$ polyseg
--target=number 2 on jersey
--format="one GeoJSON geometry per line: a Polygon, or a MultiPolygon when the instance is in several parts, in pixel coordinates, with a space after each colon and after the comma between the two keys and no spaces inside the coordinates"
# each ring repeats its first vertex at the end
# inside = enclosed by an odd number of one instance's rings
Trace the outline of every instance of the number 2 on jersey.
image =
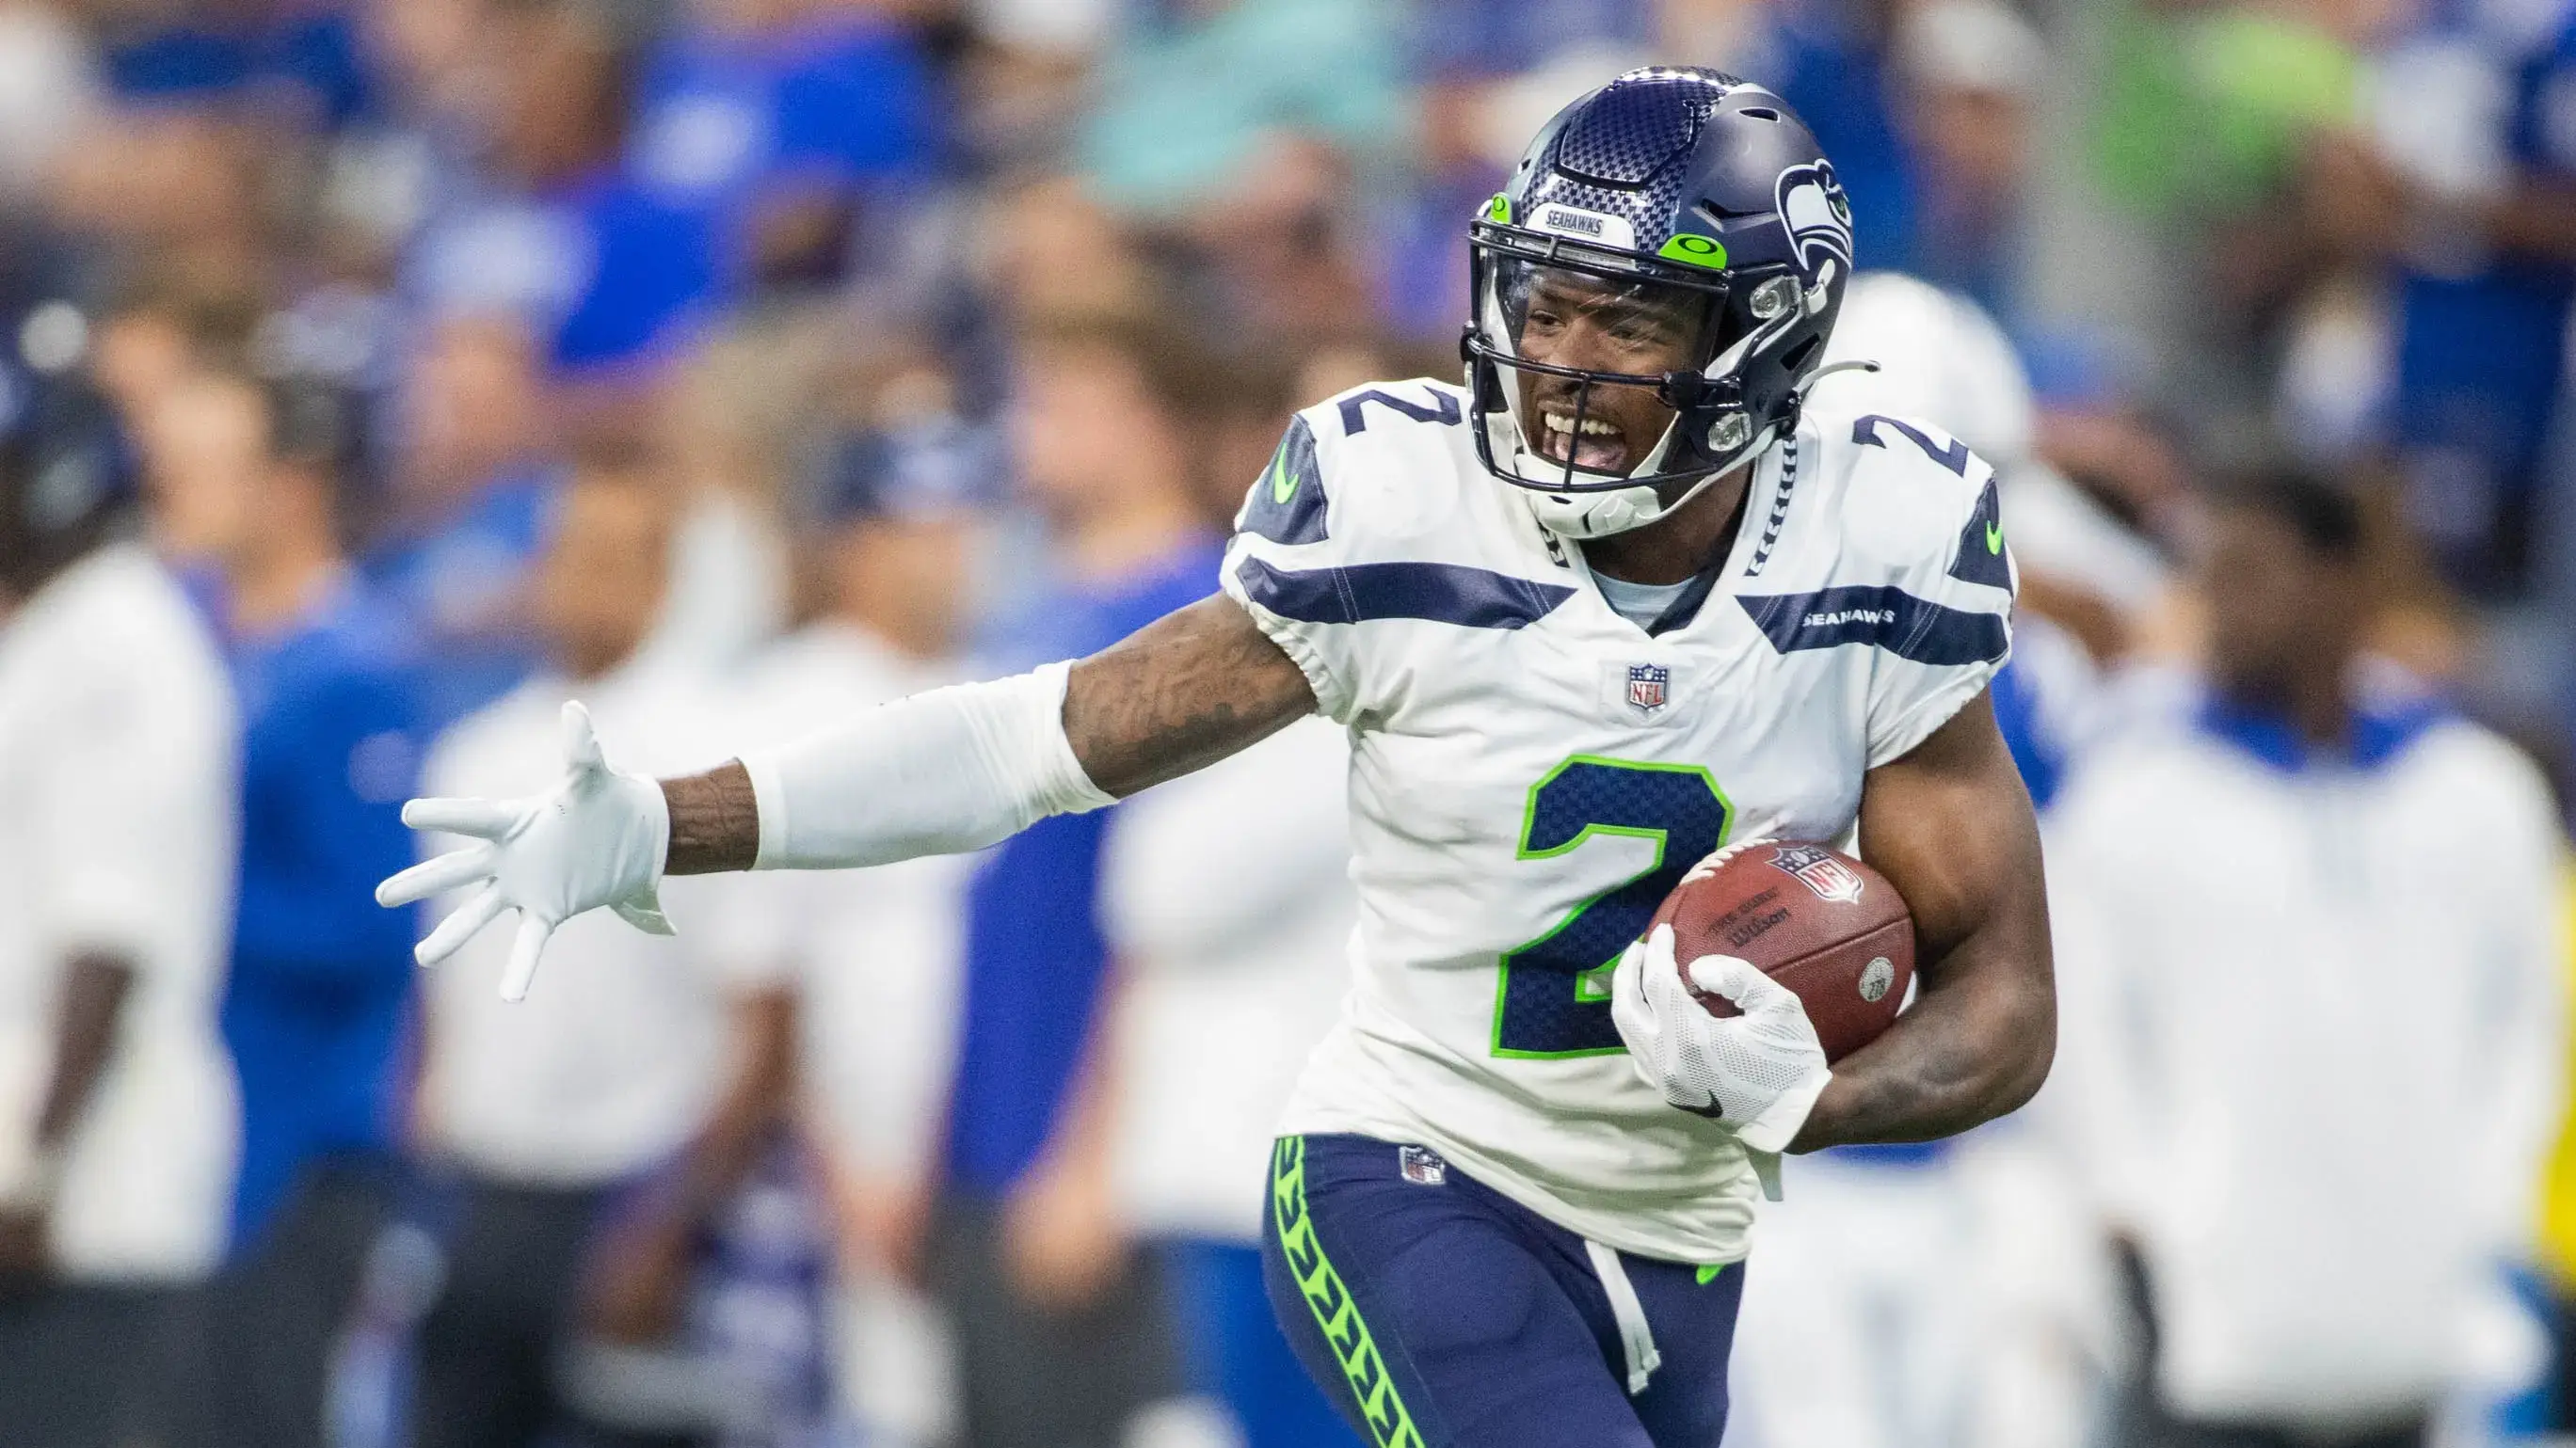
{"type": "Polygon", "coordinates": [[[1525,860],[1565,856],[1600,834],[1653,840],[1658,851],[1649,869],[1577,906],[1549,932],[1501,957],[1492,1051],[1500,1058],[1549,1058],[1606,1054],[1624,1050],[1610,1016],[1610,970],[1689,867],[1722,844],[1732,821],[1733,807],[1705,769],[1693,765],[1637,762],[1576,754],[1548,773],[1530,790],[1517,856],[1525,860]]]}

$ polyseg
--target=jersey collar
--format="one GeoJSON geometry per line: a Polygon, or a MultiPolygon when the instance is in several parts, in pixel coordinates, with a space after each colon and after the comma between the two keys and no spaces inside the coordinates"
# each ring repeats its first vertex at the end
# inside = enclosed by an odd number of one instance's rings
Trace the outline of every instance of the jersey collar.
{"type": "Polygon", "coordinates": [[[2427,731],[2451,716],[2443,701],[2425,696],[2354,700],[2348,749],[2338,751],[2313,745],[2282,714],[2233,701],[2213,692],[2203,699],[2197,720],[2201,730],[2282,773],[2301,774],[2338,766],[2372,772],[2390,765],[2427,731]]]}
{"type": "MultiPolygon", "coordinates": [[[[1800,433],[1793,429],[1755,459],[1725,550],[1712,558],[1688,581],[1685,590],[1643,630],[1649,638],[1658,638],[1691,625],[1722,577],[1747,575],[1759,567],[1777,541],[1780,506],[1788,500],[1780,491],[1784,469],[1793,477],[1800,433]]],[[[1593,593],[1599,594],[1599,584],[1590,579],[1591,567],[1587,556],[1582,565],[1593,593]]]]}

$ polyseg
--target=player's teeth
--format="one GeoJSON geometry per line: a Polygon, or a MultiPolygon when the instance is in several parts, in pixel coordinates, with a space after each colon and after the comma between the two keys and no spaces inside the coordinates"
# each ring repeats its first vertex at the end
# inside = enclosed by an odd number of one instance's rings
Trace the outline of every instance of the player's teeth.
{"type": "MultiPolygon", "coordinates": [[[[1600,419],[1586,418],[1579,429],[1582,435],[1615,436],[1618,428],[1600,419]]],[[[1542,419],[1549,430],[1555,432],[1575,431],[1572,419],[1562,414],[1545,413],[1542,419]]]]}

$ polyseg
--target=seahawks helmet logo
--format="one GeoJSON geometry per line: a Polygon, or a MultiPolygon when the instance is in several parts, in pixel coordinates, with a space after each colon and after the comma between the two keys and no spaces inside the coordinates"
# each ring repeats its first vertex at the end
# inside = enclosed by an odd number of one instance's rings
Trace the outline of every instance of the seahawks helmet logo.
{"type": "Polygon", "coordinates": [[[1823,261],[1829,257],[1839,260],[1847,273],[1853,266],[1853,221],[1847,197],[1829,162],[1820,160],[1783,169],[1775,181],[1775,206],[1810,281],[1819,279],[1823,261]]]}

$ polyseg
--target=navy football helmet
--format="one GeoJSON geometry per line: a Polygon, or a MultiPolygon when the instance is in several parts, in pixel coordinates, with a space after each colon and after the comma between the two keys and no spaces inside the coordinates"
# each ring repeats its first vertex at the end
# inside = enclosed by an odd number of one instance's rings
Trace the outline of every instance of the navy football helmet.
{"type": "Polygon", "coordinates": [[[1566,537],[1600,537],[1655,522],[1739,463],[1758,455],[1793,426],[1853,268],[1852,220],[1845,193],[1812,133],[1774,92],[1710,69],[1657,67],[1632,71],[1567,106],[1540,131],[1508,184],[1470,228],[1473,317],[1463,341],[1479,457],[1493,474],[1528,491],[1541,522],[1566,537]],[[1612,336],[1646,338],[1652,370],[1611,370],[1550,360],[1537,328],[1576,313],[1590,317],[1612,336]],[[1608,431],[1604,389],[1650,389],[1672,420],[1652,447],[1585,440],[1608,431]]]}
{"type": "Polygon", "coordinates": [[[138,498],[136,461],[108,400],[75,371],[49,373],[0,361],[0,601],[28,593],[130,522],[138,498]]]}

